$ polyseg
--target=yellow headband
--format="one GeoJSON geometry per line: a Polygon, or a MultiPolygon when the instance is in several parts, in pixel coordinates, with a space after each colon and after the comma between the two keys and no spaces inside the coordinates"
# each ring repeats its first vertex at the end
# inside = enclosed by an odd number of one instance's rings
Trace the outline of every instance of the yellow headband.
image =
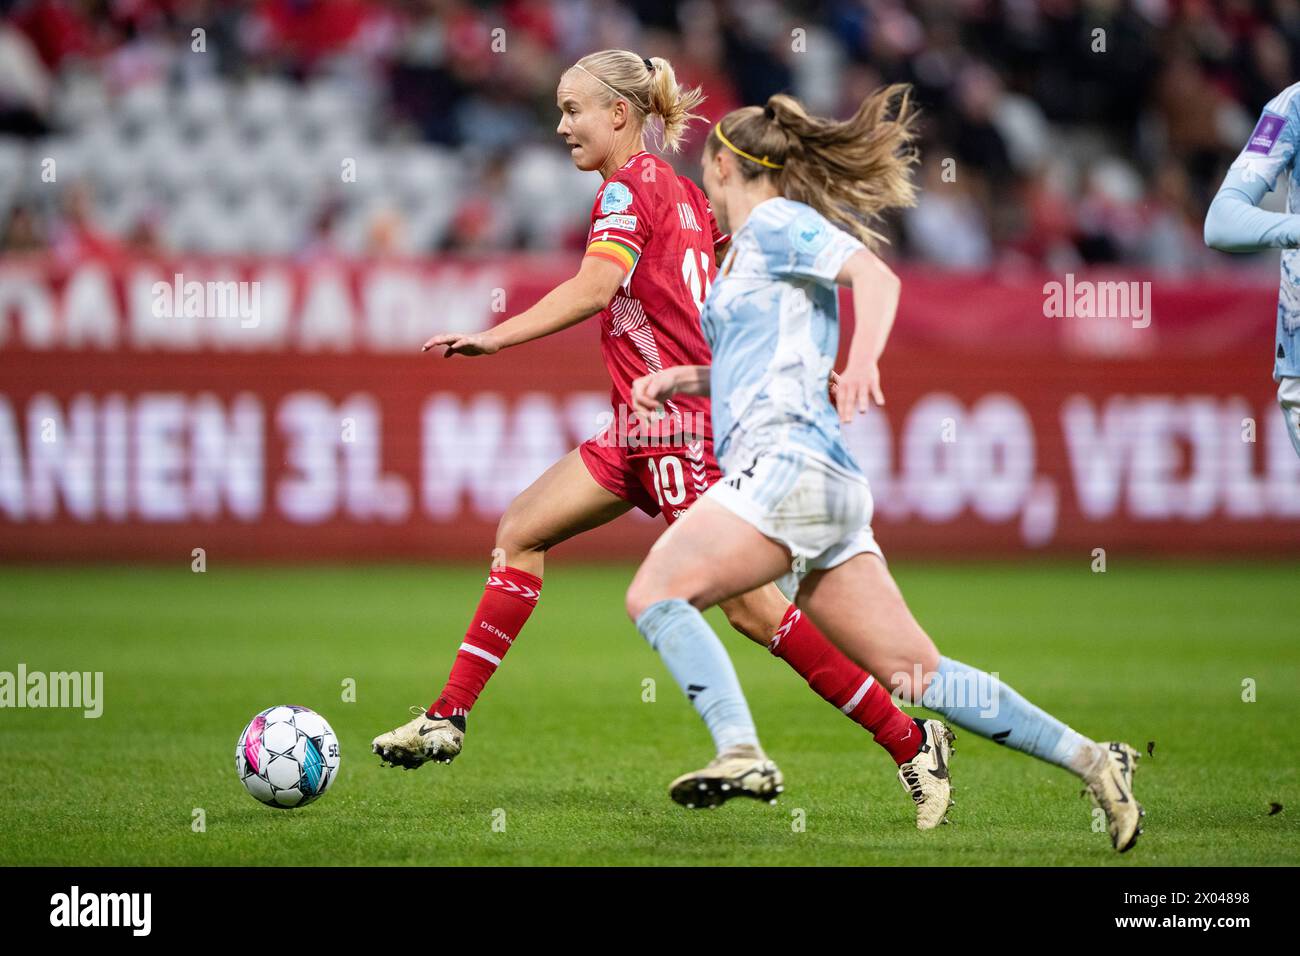
{"type": "Polygon", "coordinates": [[[722,131],[720,122],[715,128],[715,132],[721,142],[734,153],[767,168],[778,170],[782,169],[784,165],[772,162],[766,155],[760,158],[742,150],[737,147],[729,141],[722,131]]]}

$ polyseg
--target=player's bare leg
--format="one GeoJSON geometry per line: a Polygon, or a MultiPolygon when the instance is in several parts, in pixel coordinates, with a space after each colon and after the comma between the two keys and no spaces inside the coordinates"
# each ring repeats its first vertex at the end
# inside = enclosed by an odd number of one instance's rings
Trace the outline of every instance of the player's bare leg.
{"type": "Polygon", "coordinates": [[[1094,801],[1105,811],[1113,846],[1122,853],[1135,843],[1144,812],[1132,793],[1132,776],[1138,755],[1129,745],[1117,743],[1101,745],[1081,735],[1031,703],[993,675],[941,656],[930,638],[913,617],[882,560],[871,554],[859,554],[834,568],[809,574],[801,587],[796,601],[843,651],[907,701],[914,701],[942,714],[952,722],[982,736],[1070,770],[1083,779],[1094,801]]]}
{"type": "Polygon", "coordinates": [[[680,598],[700,609],[722,604],[768,585],[787,570],[791,563],[790,553],[784,546],[765,536],[731,511],[704,497],[699,500],[658,539],[637,572],[627,592],[628,613],[635,619],[650,603],[667,598],[680,598]]]}
{"type": "Polygon", "coordinates": [[[791,603],[773,582],[759,588],[720,602],[718,606],[726,616],[733,629],[758,645],[770,649],[772,642],[791,603]]]}
{"type": "Polygon", "coordinates": [[[546,551],[570,538],[603,525],[626,513],[633,506],[597,483],[585,465],[578,450],[574,449],[549,468],[511,502],[499,522],[495,543],[496,553],[506,564],[542,578],[546,551]]]}
{"type": "Polygon", "coordinates": [[[468,711],[529,615],[539,593],[546,550],[569,538],[606,523],[626,512],[632,505],[600,486],[592,477],[576,448],[554,465],[512,501],[498,524],[493,563],[488,585],[470,631],[479,640],[462,643],[449,683],[437,702],[426,711],[414,707],[415,717],[401,726],[372,740],[372,749],[385,763],[412,769],[428,761],[450,762],[462,749],[468,711]],[[493,641],[488,649],[480,644],[493,641]]]}
{"type": "Polygon", "coordinates": [[[930,675],[937,671],[940,657],[937,647],[915,619],[882,560],[872,554],[859,554],[831,570],[810,572],[805,578],[796,597],[796,604],[810,615],[828,637],[851,659],[867,670],[904,700],[912,701],[924,687],[912,688],[919,663],[921,674],[930,675]]]}
{"type": "Polygon", "coordinates": [[[784,788],[780,770],[764,755],[730,661],[698,610],[750,591],[774,579],[789,567],[789,552],[707,498],[697,501],[658,541],[632,581],[627,597],[627,610],[645,637],[662,657],[714,736],[717,755],[707,767],[678,777],[669,787],[673,800],[687,807],[713,807],[739,795],[772,801],[784,788]]]}

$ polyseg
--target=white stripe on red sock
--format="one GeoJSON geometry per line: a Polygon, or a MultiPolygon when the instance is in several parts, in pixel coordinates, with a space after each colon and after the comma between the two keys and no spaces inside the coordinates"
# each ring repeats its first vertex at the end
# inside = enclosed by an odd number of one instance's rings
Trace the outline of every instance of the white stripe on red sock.
{"type": "Polygon", "coordinates": [[[460,646],[459,650],[466,652],[483,659],[498,667],[502,663],[502,659],[474,645],[464,642],[460,646]]]}

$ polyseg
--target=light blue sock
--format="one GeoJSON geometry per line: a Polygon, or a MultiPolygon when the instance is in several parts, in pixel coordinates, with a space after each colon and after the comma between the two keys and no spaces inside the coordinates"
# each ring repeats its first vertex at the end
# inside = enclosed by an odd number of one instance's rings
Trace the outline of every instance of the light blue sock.
{"type": "Polygon", "coordinates": [[[1081,774],[1087,770],[1095,756],[1095,744],[1027,700],[994,675],[942,656],[936,676],[925,692],[920,704],[941,714],[958,726],[1012,748],[1081,774]]]}
{"type": "Polygon", "coordinates": [[[673,599],[656,602],[645,610],[636,622],[638,631],[658,653],[705,723],[719,752],[738,745],[759,746],[756,730],[732,663],[722,644],[698,610],[685,600],[673,599]]]}

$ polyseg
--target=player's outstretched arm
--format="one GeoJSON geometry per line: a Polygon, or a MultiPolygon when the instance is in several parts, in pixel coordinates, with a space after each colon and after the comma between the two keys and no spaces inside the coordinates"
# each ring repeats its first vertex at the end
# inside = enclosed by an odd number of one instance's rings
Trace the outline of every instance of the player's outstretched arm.
{"type": "Polygon", "coordinates": [[[1243,169],[1230,169],[1208,210],[1204,225],[1204,240],[1207,245],[1221,251],[1239,253],[1252,252],[1272,248],[1297,248],[1300,244],[1300,215],[1271,212],[1257,208],[1268,187],[1264,179],[1243,169]]]}
{"type": "Polygon", "coordinates": [[[893,325],[901,290],[901,280],[880,258],[864,248],[847,259],[836,277],[837,284],[851,286],[854,309],[855,325],[846,368],[833,381],[836,406],[844,423],[851,421],[855,410],[865,413],[870,400],[881,406],[885,401],[881,390],[878,363],[893,325]]]}
{"type": "Polygon", "coordinates": [[[445,357],[457,354],[471,356],[492,354],[500,350],[552,334],[576,324],[598,313],[606,307],[623,281],[625,273],[619,266],[605,259],[587,255],[576,275],[555,287],[532,307],[486,331],[472,334],[458,333],[444,333],[432,336],[424,345],[422,351],[441,346],[446,349],[445,357]]]}

